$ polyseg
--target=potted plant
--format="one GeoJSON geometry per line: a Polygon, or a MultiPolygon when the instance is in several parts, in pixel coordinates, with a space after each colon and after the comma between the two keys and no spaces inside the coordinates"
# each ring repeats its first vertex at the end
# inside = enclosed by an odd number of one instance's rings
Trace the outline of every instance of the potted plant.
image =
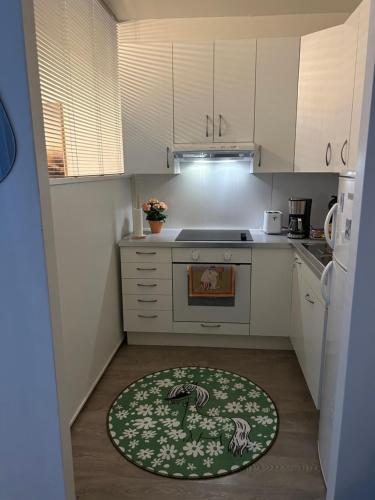
{"type": "Polygon", "coordinates": [[[167,217],[164,213],[168,208],[166,203],[158,200],[154,198],[150,198],[149,200],[144,203],[142,207],[144,212],[146,214],[146,218],[149,222],[150,228],[152,233],[161,233],[162,225],[165,221],[167,217]]]}

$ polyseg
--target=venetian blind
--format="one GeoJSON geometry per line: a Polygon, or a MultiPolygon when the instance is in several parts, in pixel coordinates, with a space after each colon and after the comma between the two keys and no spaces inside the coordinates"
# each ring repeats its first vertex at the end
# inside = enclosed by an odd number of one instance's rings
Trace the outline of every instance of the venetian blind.
{"type": "Polygon", "coordinates": [[[120,99],[119,93],[117,65],[117,45],[116,22],[97,0],[34,0],[34,5],[39,69],[48,164],[50,176],[77,176],[115,174],[123,172],[120,99]]]}

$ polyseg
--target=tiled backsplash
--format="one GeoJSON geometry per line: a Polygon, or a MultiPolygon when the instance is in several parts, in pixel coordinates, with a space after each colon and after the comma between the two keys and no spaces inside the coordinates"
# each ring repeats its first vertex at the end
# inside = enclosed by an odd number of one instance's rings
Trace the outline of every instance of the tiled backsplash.
{"type": "Polygon", "coordinates": [[[330,196],[337,193],[338,176],[334,174],[268,174],[258,175],[250,174],[247,166],[240,164],[198,164],[185,165],[181,170],[181,174],[175,176],[153,175],[139,175],[135,177],[134,190],[143,201],[150,197],[160,198],[169,205],[167,226],[172,227],[199,228],[237,227],[260,228],[263,224],[263,212],[267,209],[283,210],[285,226],[287,223],[288,206],[287,201],[290,196],[313,198],[311,223],[315,227],[322,227],[330,196]]]}

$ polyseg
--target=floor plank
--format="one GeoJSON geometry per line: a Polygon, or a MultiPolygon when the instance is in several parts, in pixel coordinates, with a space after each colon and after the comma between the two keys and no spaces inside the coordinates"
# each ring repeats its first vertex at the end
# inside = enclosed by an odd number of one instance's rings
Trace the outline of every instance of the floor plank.
{"type": "Polygon", "coordinates": [[[72,438],[77,496],[79,500],[245,500],[325,500],[325,490],[317,454],[317,443],[318,413],[315,409],[294,353],[290,351],[281,351],[172,347],[134,346],[123,345],[109,367],[72,428],[72,438]],[[265,389],[274,400],[280,414],[280,429],[276,442],[269,452],[252,466],[236,474],[209,480],[186,481],[160,477],[144,471],[126,461],[113,447],[107,435],[106,426],[106,414],[113,400],[128,384],[150,372],[178,366],[209,366],[235,372],[250,379],[265,389]]]}

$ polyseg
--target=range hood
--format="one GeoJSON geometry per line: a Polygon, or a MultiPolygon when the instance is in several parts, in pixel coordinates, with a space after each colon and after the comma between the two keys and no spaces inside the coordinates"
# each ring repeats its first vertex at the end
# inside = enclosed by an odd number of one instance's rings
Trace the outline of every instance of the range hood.
{"type": "Polygon", "coordinates": [[[209,143],[204,144],[176,144],[173,148],[173,154],[175,170],[178,171],[184,163],[201,162],[245,162],[251,164],[259,154],[260,150],[260,147],[254,143],[219,143],[215,144],[209,143]]]}

